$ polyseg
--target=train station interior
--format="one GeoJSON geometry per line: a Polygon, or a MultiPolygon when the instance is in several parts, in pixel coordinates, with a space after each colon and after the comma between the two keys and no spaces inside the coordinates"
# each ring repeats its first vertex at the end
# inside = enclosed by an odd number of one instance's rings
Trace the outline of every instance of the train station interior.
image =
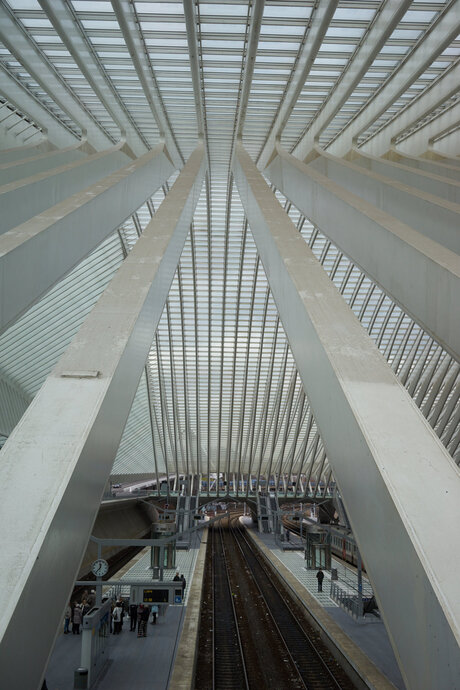
{"type": "Polygon", "coordinates": [[[0,0],[0,521],[0,690],[218,690],[322,688],[460,690],[460,226],[460,0],[0,0]]]}

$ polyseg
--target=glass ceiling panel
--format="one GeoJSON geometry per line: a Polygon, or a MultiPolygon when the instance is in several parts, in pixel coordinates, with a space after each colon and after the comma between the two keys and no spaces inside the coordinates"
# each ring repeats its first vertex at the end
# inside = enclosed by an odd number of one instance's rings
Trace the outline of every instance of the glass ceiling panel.
{"type": "MultiPolygon", "coordinates": [[[[142,380],[117,459],[117,472],[149,472],[155,465],[176,472],[176,460],[181,470],[272,472],[292,467],[293,472],[305,471],[322,455],[322,445],[314,443],[317,431],[304,395],[244,214],[228,173],[240,111],[253,3],[196,1],[193,5],[196,17],[201,94],[203,99],[207,150],[211,167],[208,189],[204,189],[149,359],[146,377],[142,380]]],[[[346,299],[419,404],[428,406],[428,399],[415,378],[417,369],[455,374],[446,354],[291,206],[290,215],[346,299]]],[[[154,100],[185,160],[197,142],[197,119],[183,3],[138,1],[129,4],[146,69],[155,86],[154,100]]],[[[245,145],[255,161],[262,150],[297,70],[317,9],[314,0],[287,2],[269,0],[265,2],[243,132],[245,145]]],[[[341,83],[341,77],[353,64],[355,53],[384,5],[378,0],[355,2],[340,0],[281,138],[284,146],[291,150],[341,83]]],[[[71,4],[111,92],[148,146],[157,144],[160,132],[110,2],[74,0],[71,4]]],[[[414,2],[320,137],[320,144],[326,147],[393,77],[447,6],[448,2],[414,2]]],[[[9,5],[70,92],[116,142],[121,132],[52,28],[37,0],[10,0],[9,5]]],[[[31,332],[18,333],[7,346],[7,364],[29,397],[34,395],[60,345],[53,349],[53,338],[62,318],[64,336],[69,336],[71,320],[63,300],[50,307],[46,300],[39,304],[44,334],[29,349],[25,343],[31,332]]],[[[359,143],[363,143],[429,87],[459,58],[460,46],[456,40],[362,133],[359,143]]],[[[82,133],[70,116],[59,108],[44,86],[38,85],[19,61],[0,45],[0,61],[21,86],[79,138],[82,133]]],[[[120,238],[127,253],[151,215],[152,207],[145,205],[122,228],[99,265],[91,264],[95,282],[103,283],[105,262],[120,262],[120,238]]],[[[407,129],[404,136],[457,102],[453,97],[407,129]]],[[[423,412],[447,444],[433,407],[423,412]]],[[[93,287],[79,286],[74,297],[89,302],[93,287]]],[[[458,414],[458,403],[449,398],[453,414],[458,414]]]]}

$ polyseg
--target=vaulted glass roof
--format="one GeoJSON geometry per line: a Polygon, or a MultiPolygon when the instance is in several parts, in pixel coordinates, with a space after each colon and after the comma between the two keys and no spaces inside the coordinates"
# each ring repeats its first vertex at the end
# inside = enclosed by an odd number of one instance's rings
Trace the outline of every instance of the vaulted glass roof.
{"type": "MultiPolygon", "coordinates": [[[[299,153],[309,140],[327,150],[344,146],[357,121],[361,124],[352,141],[365,152],[394,125],[383,154],[396,142],[415,155],[424,154],[433,135],[446,153],[458,132],[458,89],[444,87],[459,71],[458,10],[454,1],[326,0],[182,2],[55,0],[8,0],[2,3],[3,22],[0,31],[0,145],[8,149],[12,136],[27,144],[53,138],[53,129],[42,124],[44,111],[76,141],[84,135],[99,150],[124,138],[138,155],[164,139],[178,168],[187,160],[202,135],[206,146],[209,168],[196,213],[114,464],[113,477],[160,475],[164,473],[233,474],[304,476],[312,486],[332,479],[326,455],[232,178],[231,163],[237,135],[262,170],[273,151],[275,136],[289,152],[299,153]],[[448,132],[441,118],[450,112],[453,124],[448,132]]],[[[460,368],[457,362],[278,192],[274,191],[319,260],[456,461],[460,461],[460,368]]],[[[173,184],[175,177],[0,337],[0,434],[7,437],[85,317],[173,184]]]]}

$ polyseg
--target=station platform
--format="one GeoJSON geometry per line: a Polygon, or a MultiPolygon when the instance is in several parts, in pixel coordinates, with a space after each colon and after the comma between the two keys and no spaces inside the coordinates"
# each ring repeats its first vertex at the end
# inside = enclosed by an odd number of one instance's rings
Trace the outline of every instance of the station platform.
{"type": "MultiPolygon", "coordinates": [[[[317,623],[325,632],[326,636],[334,640],[353,668],[369,683],[369,687],[404,690],[405,686],[383,622],[370,615],[363,620],[357,620],[344,610],[329,596],[330,584],[330,572],[324,571],[323,591],[319,593],[315,570],[307,570],[299,537],[291,533],[288,549],[284,550],[285,542],[280,542],[272,533],[260,533],[250,520],[244,520],[251,537],[262,550],[289,587],[294,590],[317,623]]],[[[338,568],[340,584],[346,587],[348,581],[350,589],[356,589],[356,571],[339,560],[332,558],[332,567],[338,568]]],[[[363,573],[363,593],[371,592],[370,583],[363,573]]]]}
{"type": "MultiPolygon", "coordinates": [[[[198,555],[203,559],[205,543],[200,551],[201,544],[199,534],[191,541],[190,550],[180,550],[176,552],[176,569],[164,571],[164,581],[172,580],[177,570],[185,576],[187,583],[183,605],[169,605],[164,615],[158,615],[156,626],[149,622],[147,628],[147,637],[138,639],[136,631],[130,632],[130,616],[125,616],[121,633],[117,635],[110,635],[109,659],[95,685],[91,686],[95,690],[126,690],[134,687],[138,690],[166,690],[173,670],[177,648],[186,614],[189,596],[192,586],[198,555]]],[[[65,634],[62,632],[57,639],[48,666],[45,677],[49,690],[74,690],[74,671],[80,666],[81,644],[81,635],[65,634]]],[[[150,548],[146,548],[111,579],[119,579],[123,596],[129,597],[129,582],[148,578],[150,562],[150,548]]]]}

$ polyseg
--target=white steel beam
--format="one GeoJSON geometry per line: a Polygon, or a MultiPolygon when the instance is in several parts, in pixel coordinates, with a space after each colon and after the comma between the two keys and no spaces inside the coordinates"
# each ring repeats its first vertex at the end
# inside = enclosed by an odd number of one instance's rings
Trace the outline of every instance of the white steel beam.
{"type": "Polygon", "coordinates": [[[27,33],[6,4],[2,3],[0,7],[0,39],[33,78],[55,102],[78,126],[87,137],[89,142],[98,150],[106,149],[113,143],[96,120],[91,117],[69,89],[63,79],[59,78],[48,62],[45,56],[29,38],[27,33]]]}
{"type": "Polygon", "coordinates": [[[434,111],[458,92],[460,80],[460,61],[444,73],[424,90],[420,96],[414,99],[382,128],[361,146],[360,150],[376,156],[382,155],[389,150],[392,143],[407,130],[434,111]]]}
{"type": "Polygon", "coordinates": [[[447,350],[456,358],[460,360],[460,298],[460,267],[458,255],[335,183],[284,151],[278,145],[278,155],[266,170],[268,178],[309,220],[321,229],[327,237],[349,257],[447,350]]]}
{"type": "Polygon", "coordinates": [[[338,0],[326,0],[326,2],[316,4],[312,10],[313,14],[307,37],[300,54],[296,68],[290,81],[285,95],[281,103],[257,162],[259,168],[264,170],[274,150],[276,139],[280,137],[295,106],[309,73],[338,4],[338,0]]]}
{"type": "Polygon", "coordinates": [[[0,156],[0,185],[12,182],[74,161],[84,158],[86,154],[84,148],[80,143],[66,148],[49,152],[38,152],[34,149],[29,150],[29,156],[16,160],[5,162],[0,156]]]}
{"type": "Polygon", "coordinates": [[[460,567],[460,553],[451,550],[449,568],[445,564],[445,542],[439,538],[439,524],[456,524],[460,499],[460,474],[439,440],[384,360],[268,187],[247,153],[238,144],[234,167],[235,178],[254,239],[307,395],[311,405],[359,546],[366,560],[366,565],[406,685],[411,688],[449,690],[458,686],[460,675],[460,604],[457,573],[460,567]],[[435,523],[420,501],[428,485],[438,511],[435,523]]]}
{"type": "Polygon", "coordinates": [[[249,97],[251,90],[255,63],[263,15],[265,4],[265,0],[255,0],[252,7],[251,21],[249,35],[247,52],[244,70],[243,81],[241,89],[241,96],[237,113],[237,120],[235,128],[236,135],[241,137],[243,131],[249,97]]]}
{"type": "Polygon", "coordinates": [[[193,86],[197,124],[198,137],[204,137],[205,127],[203,93],[202,95],[201,79],[199,59],[199,51],[196,22],[195,8],[195,4],[189,0],[183,0],[184,15],[186,26],[187,38],[189,53],[189,60],[193,86]]]}
{"type": "Polygon", "coordinates": [[[51,152],[55,152],[55,147],[46,139],[42,139],[42,142],[32,143],[25,145],[18,145],[14,147],[0,150],[0,164],[3,166],[12,163],[19,162],[23,159],[41,155],[47,155],[51,152]]]}
{"type": "Polygon", "coordinates": [[[396,148],[392,147],[389,152],[385,155],[386,159],[417,169],[425,171],[429,173],[452,179],[456,181],[460,181],[460,168],[450,165],[447,160],[434,160],[412,155],[396,148]]]}
{"type": "Polygon", "coordinates": [[[455,154],[460,153],[460,144],[458,138],[458,133],[460,118],[460,103],[458,100],[448,105],[439,116],[430,121],[425,125],[398,142],[399,149],[418,155],[423,154],[429,147],[435,145],[438,149],[455,154]],[[450,133],[454,135],[449,138],[450,133]]]}
{"type": "Polygon", "coordinates": [[[114,11],[128,49],[139,80],[159,130],[160,137],[164,138],[170,154],[175,165],[179,169],[183,166],[184,160],[173,132],[147,52],[140,33],[134,5],[130,0],[111,0],[114,11]]]}
{"type": "Polygon", "coordinates": [[[107,78],[102,67],[78,25],[76,16],[70,4],[60,0],[39,0],[39,3],[69,52],[97,96],[120,130],[120,137],[126,141],[136,156],[142,155],[148,148],[145,142],[107,78]]]}
{"type": "MultiPolygon", "coordinates": [[[[52,145],[62,148],[70,146],[79,141],[77,136],[65,127],[54,114],[49,111],[25,89],[23,85],[9,74],[0,62],[0,93],[17,108],[21,111],[28,114],[32,119],[42,130],[45,136],[47,136],[52,145]]],[[[107,140],[106,148],[112,143],[107,140]]]]}
{"type": "Polygon", "coordinates": [[[139,159],[62,202],[0,236],[0,283],[2,287],[0,295],[0,332],[10,324],[45,292],[132,214],[168,179],[174,169],[164,150],[164,145],[160,145],[139,159]]]}
{"type": "Polygon", "coordinates": [[[366,154],[362,153],[360,149],[352,149],[348,157],[352,162],[364,168],[398,181],[452,202],[460,204],[460,182],[444,176],[438,175],[428,171],[418,170],[408,165],[404,165],[384,158],[379,158],[366,154]]]}
{"type": "MultiPolygon", "coordinates": [[[[329,152],[342,157],[350,150],[355,139],[386,111],[390,105],[394,103],[449,45],[456,37],[460,31],[460,0],[453,0],[448,7],[409,56],[393,74],[376,95],[345,128],[332,143],[328,148],[329,152]]],[[[298,156],[304,151],[298,151],[298,156]]]]}
{"type": "Polygon", "coordinates": [[[0,481],[8,482],[9,492],[2,502],[1,513],[4,532],[0,578],[0,664],[4,688],[39,688],[101,500],[147,357],[190,226],[205,172],[203,149],[201,145],[193,153],[167,197],[91,312],[4,446],[0,471],[0,481]],[[53,580],[53,595],[43,616],[43,592],[49,585],[51,573],[53,580]],[[18,648],[27,648],[27,663],[17,664],[18,648]],[[40,619],[40,636],[29,621],[40,619]],[[24,476],[30,479],[30,491],[24,488],[24,476]]]}
{"type": "Polygon", "coordinates": [[[79,160],[71,162],[43,172],[0,186],[0,203],[2,210],[0,222],[0,234],[8,230],[19,225],[64,200],[73,194],[93,184],[124,166],[131,159],[122,150],[122,145],[118,144],[107,151],[100,152],[79,160]]]}
{"type": "Polygon", "coordinates": [[[428,237],[460,255],[460,236],[458,229],[460,218],[460,204],[454,204],[434,195],[419,190],[385,176],[374,173],[350,162],[327,153],[315,147],[316,158],[310,162],[308,167],[316,170],[338,184],[394,217],[402,221],[428,237]]]}
{"type": "Polygon", "coordinates": [[[319,137],[337,114],[366,73],[388,38],[392,33],[411,4],[412,0],[387,0],[380,8],[368,32],[354,54],[347,68],[335,89],[332,90],[330,96],[313,121],[304,135],[293,150],[293,154],[303,160],[313,148],[319,137]]]}

